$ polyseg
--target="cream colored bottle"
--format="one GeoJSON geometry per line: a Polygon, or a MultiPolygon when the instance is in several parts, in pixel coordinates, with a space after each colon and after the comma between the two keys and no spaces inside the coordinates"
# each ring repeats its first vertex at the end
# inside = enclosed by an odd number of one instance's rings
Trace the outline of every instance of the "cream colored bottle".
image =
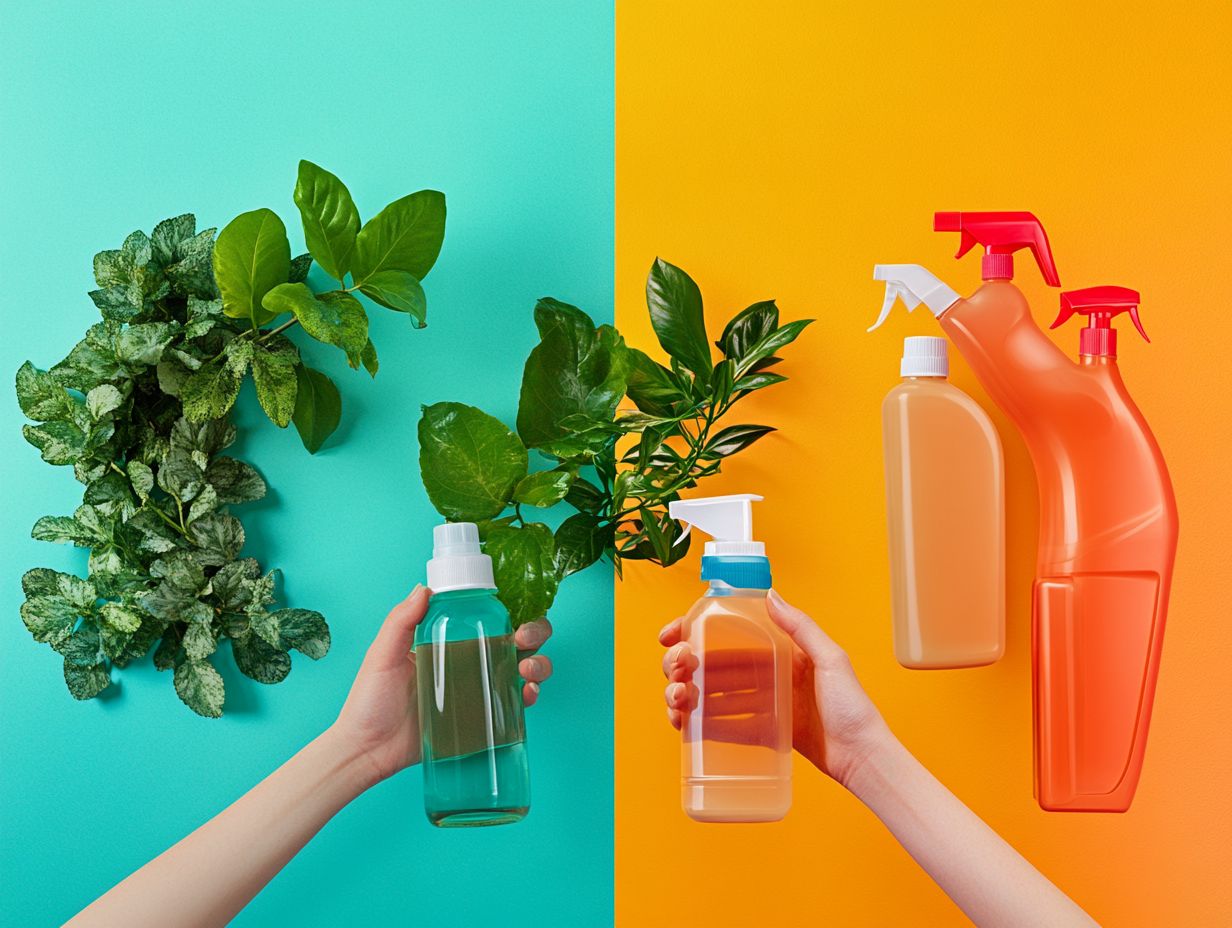
{"type": "Polygon", "coordinates": [[[902,666],[915,669],[974,667],[993,663],[1003,655],[1005,635],[1005,558],[1004,461],[999,437],[988,415],[972,398],[948,382],[947,342],[944,338],[910,337],[906,339],[900,370],[904,380],[890,391],[882,405],[894,643],[895,655],[902,666]]]}

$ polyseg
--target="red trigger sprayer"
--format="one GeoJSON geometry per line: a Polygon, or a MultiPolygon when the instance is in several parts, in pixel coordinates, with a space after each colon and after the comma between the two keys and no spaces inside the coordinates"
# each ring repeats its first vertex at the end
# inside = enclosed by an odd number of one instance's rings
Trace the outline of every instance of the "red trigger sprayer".
{"type": "Polygon", "coordinates": [[[1024,295],[1013,285],[1013,252],[1029,248],[1048,285],[1060,286],[1048,239],[1040,221],[1030,212],[937,212],[934,230],[960,233],[958,257],[983,244],[982,276],[986,283],[965,300],[919,265],[878,265],[874,276],[909,307],[925,302],[991,396],[1020,429],[1034,462],[1040,501],[1040,530],[1032,608],[1032,634],[1036,797],[1044,809],[1056,811],[1127,811],[1141,773],[1159,665],[1178,534],[1175,498],[1165,461],[1148,424],[1128,393],[1116,361],[1115,317],[1126,312],[1143,338],[1138,292],[1122,287],[1097,287],[1063,293],[1055,328],[1077,313],[1089,317],[1080,335],[1078,361],[1071,361],[1035,323],[1024,295]]]}

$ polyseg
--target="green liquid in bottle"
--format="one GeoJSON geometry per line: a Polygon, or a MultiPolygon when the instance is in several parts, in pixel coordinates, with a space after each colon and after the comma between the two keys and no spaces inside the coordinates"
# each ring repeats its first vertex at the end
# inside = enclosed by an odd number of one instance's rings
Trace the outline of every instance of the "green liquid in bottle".
{"type": "Polygon", "coordinates": [[[421,725],[423,730],[424,799],[429,820],[442,828],[502,824],[520,821],[529,811],[530,795],[521,684],[508,614],[491,590],[458,590],[434,595],[427,617],[417,630],[415,650],[421,725]]]}

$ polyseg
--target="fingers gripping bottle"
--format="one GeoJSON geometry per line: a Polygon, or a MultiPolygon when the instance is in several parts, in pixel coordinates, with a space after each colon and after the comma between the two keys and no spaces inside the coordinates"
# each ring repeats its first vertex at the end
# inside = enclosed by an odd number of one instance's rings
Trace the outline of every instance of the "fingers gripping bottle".
{"type": "Polygon", "coordinates": [[[432,824],[443,827],[494,825],[520,821],[529,811],[530,795],[521,685],[510,615],[497,598],[490,557],[482,553],[475,523],[454,523],[434,527],[434,555],[427,565],[427,582],[433,593],[427,613],[416,630],[414,645],[423,755],[425,811],[432,824]]]}
{"type": "Polygon", "coordinates": [[[682,721],[682,804],[689,817],[702,822],[768,822],[782,819],[791,806],[792,696],[793,644],[767,614],[766,595],[771,586],[771,574],[763,543],[752,540],[751,503],[762,499],[754,495],[736,495],[671,502],[670,517],[700,529],[714,538],[705,544],[701,577],[709,583],[708,591],[686,614],[681,634],[697,664],[690,683],[689,702],[682,721]]]}
{"type": "Polygon", "coordinates": [[[879,266],[874,275],[926,303],[998,405],[1015,421],[1031,453],[1040,493],[1040,532],[1032,620],[1036,796],[1042,808],[1055,811],[1127,811],[1140,777],[1158,671],[1178,533],[1178,518],[1172,485],[1159,445],[1124,385],[1116,360],[1115,316],[1126,312],[1145,339],[1137,312],[1138,294],[1123,288],[1098,287],[1062,294],[1058,326],[1077,313],[1089,317],[1080,334],[1078,362],[1071,361],[1038,327],[1021,292],[1012,283],[1014,251],[1029,247],[1049,285],[1060,286],[1045,231],[1031,213],[936,213],[935,229],[961,233],[960,257],[976,244],[985,246],[982,287],[964,300],[918,265],[879,266]]]}

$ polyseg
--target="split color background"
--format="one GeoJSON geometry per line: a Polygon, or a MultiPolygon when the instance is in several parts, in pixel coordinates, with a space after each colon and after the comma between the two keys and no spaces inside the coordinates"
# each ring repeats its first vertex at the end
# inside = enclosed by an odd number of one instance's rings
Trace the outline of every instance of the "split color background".
{"type": "MultiPolygon", "coordinates": [[[[645,273],[656,254],[686,268],[701,284],[714,333],[733,310],[775,296],[786,318],[819,319],[785,354],[790,382],[742,403],[741,415],[782,429],[731,462],[705,492],[758,492],[767,496],[755,518],[782,593],[809,610],[848,651],[863,682],[901,739],[969,805],[1106,926],[1224,925],[1232,908],[1230,833],[1229,559],[1229,390],[1228,242],[1232,239],[1230,48],[1232,24],[1226,5],[883,3],[622,2],[617,7],[617,322],[635,345],[653,344],[641,297],[645,273]],[[1031,796],[1029,612],[1037,504],[1030,462],[1011,424],[993,410],[1007,453],[1010,606],[1006,657],[988,669],[934,672],[902,670],[892,658],[878,405],[895,381],[903,335],[940,333],[923,309],[867,335],[884,293],[870,278],[875,262],[919,262],[967,293],[979,284],[979,256],[952,261],[958,237],[930,231],[936,210],[1030,209],[1044,220],[1067,288],[1114,282],[1139,288],[1149,346],[1123,325],[1121,368],[1168,457],[1181,512],[1181,541],[1155,714],[1141,787],[1128,815],[1059,815],[1040,812],[1031,796]]],[[[669,573],[633,564],[617,589],[617,916],[627,926],[711,925],[950,926],[967,922],[871,815],[840,789],[797,758],[795,807],[783,824],[723,827],[692,824],[679,810],[678,737],[665,722],[656,630],[700,594],[696,555],[669,573]]],[[[1018,259],[1018,276],[1042,325],[1051,323],[1058,304],[1028,257],[1018,259]]],[[[990,406],[960,359],[951,352],[955,382],[990,406]]],[[[1067,352],[1077,351],[1073,325],[1055,334],[1067,352]]]]}

